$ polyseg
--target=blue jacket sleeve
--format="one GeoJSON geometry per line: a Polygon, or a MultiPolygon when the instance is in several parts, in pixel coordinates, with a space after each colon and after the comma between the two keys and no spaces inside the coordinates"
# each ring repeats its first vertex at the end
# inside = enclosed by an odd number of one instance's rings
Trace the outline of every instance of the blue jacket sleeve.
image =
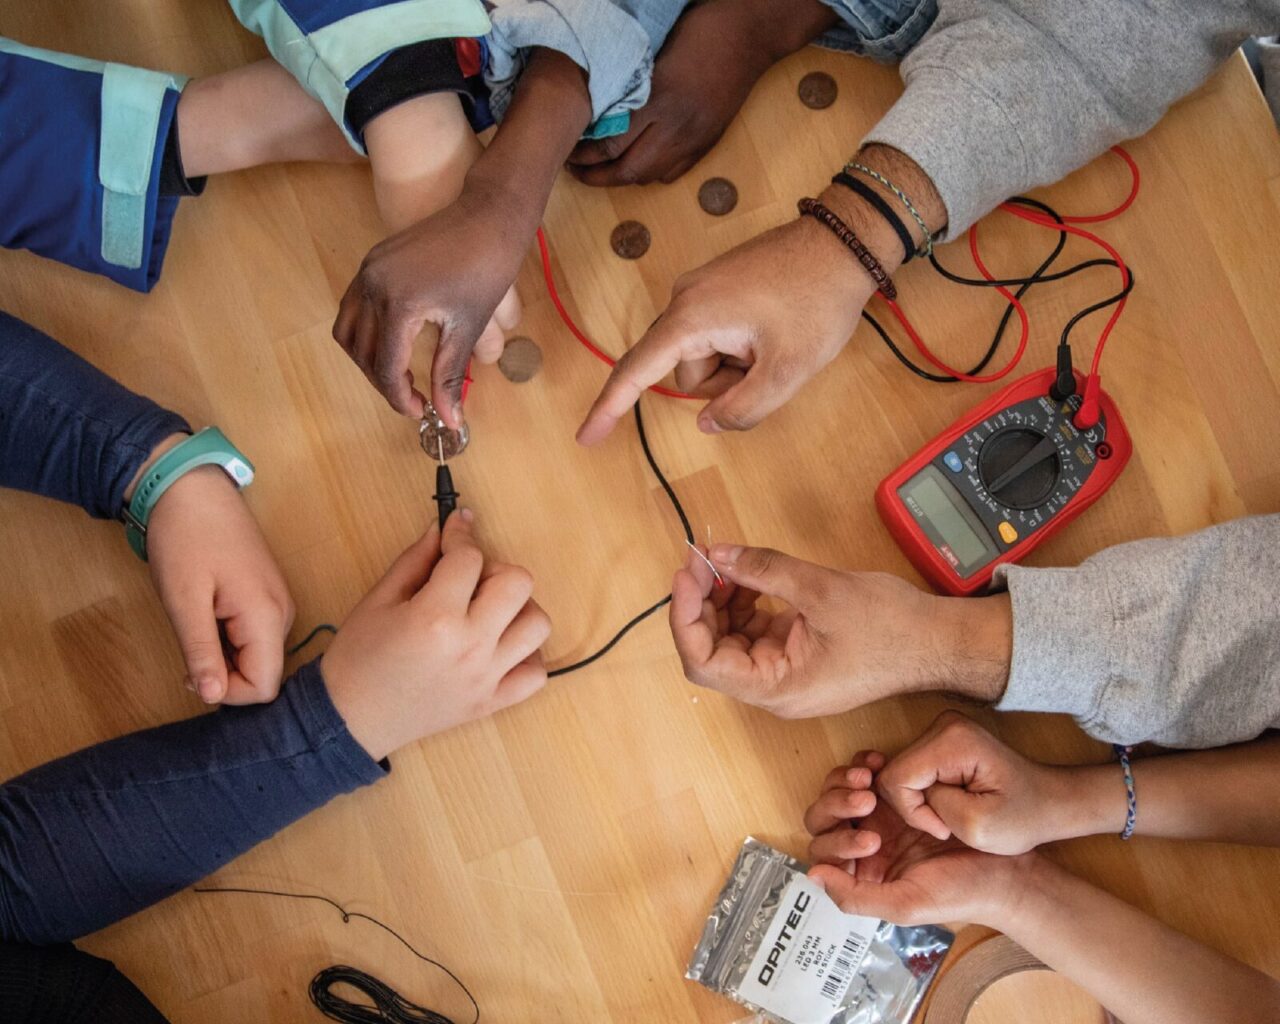
{"type": "Polygon", "coordinates": [[[121,386],[45,334],[0,311],[0,486],[26,491],[78,505],[97,518],[119,517],[126,487],[156,445],[167,436],[191,430],[184,419],[121,386]]]}
{"type": "Polygon", "coordinates": [[[359,130],[348,118],[347,103],[350,92],[374,72],[392,51],[429,40],[484,36],[491,28],[482,0],[228,0],[240,23],[262,36],[273,56],[325,107],[356,150],[364,152],[359,130]]]}
{"type": "Polygon", "coordinates": [[[103,743],[34,769],[0,786],[0,939],[40,944],[65,941],[94,931],[182,890],[334,797],[378,780],[386,773],[351,736],[328,695],[317,662],[311,662],[286,682],[279,697],[271,704],[222,710],[103,743]]]}
{"type": "Polygon", "coordinates": [[[179,198],[161,196],[159,185],[164,150],[185,78],[41,50],[0,37],[0,246],[24,249],[109,278],[137,291],[149,291],[159,278],[179,198]]]}

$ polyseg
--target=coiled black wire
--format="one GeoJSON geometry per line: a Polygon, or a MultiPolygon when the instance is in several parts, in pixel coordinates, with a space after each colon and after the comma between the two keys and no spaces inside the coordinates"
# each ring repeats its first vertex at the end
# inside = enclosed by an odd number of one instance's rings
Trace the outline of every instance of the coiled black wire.
{"type": "MultiPolygon", "coordinates": [[[[1069,233],[1059,229],[1057,242],[1050,253],[1030,276],[990,280],[962,276],[941,265],[935,253],[929,256],[931,264],[936,271],[948,280],[961,285],[986,288],[1019,286],[1014,296],[1020,299],[1035,285],[1064,279],[1091,268],[1100,266],[1117,267],[1115,261],[1108,258],[1095,258],[1052,273],[1048,272],[1064,249],[1069,233]]],[[[902,351],[882,324],[864,309],[862,315],[899,362],[917,376],[935,383],[957,383],[960,377],[935,373],[917,364],[902,351]]],[[[980,374],[995,356],[1015,310],[1014,303],[1007,303],[990,345],[978,363],[965,373],[968,377],[980,374]]],[[[1061,344],[1067,345],[1071,331],[1079,321],[1093,313],[1117,303],[1133,289],[1134,276],[1130,265],[1128,284],[1122,291],[1075,314],[1066,324],[1061,335],[1061,344]]],[[[1011,198],[1009,202],[1040,210],[1060,225],[1064,223],[1062,216],[1049,205],[1038,200],[1020,196],[1011,198]]]]}
{"type": "MultiPolygon", "coordinates": [[[[335,965],[322,969],[313,979],[309,988],[310,1001],[326,1016],[343,1024],[456,1024],[451,1018],[407,1000],[385,983],[361,970],[346,965],[335,965]],[[373,1004],[353,1002],[334,992],[333,986],[345,984],[363,993],[373,1004]]],[[[370,922],[390,934],[417,958],[445,973],[468,998],[475,1012],[470,1024],[478,1024],[481,1011],[473,994],[457,975],[442,963],[420,952],[398,932],[378,919],[358,911],[350,911],[326,895],[244,887],[197,886],[192,891],[202,894],[248,894],[281,898],[322,902],[338,910],[345,924],[357,919],[370,922]]]]}

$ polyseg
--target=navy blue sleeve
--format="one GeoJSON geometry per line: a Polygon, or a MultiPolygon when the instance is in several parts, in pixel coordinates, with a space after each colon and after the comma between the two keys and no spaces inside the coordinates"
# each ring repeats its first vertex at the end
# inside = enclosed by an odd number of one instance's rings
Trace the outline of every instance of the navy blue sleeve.
{"type": "Polygon", "coordinates": [[[31,492],[78,505],[97,518],[119,517],[127,485],[158,443],[174,433],[191,431],[183,418],[126,389],[45,334],[0,311],[0,486],[31,492]]]}
{"type": "Polygon", "coordinates": [[[105,742],[35,769],[0,786],[0,940],[41,944],[69,940],[104,927],[190,885],[334,797],[378,780],[386,773],[351,736],[328,695],[317,660],[288,679],[275,703],[230,708],[105,742]]]}
{"type": "Polygon", "coordinates": [[[23,249],[108,278],[136,291],[150,291],[159,277],[180,198],[159,193],[164,150],[185,78],[37,49],[0,36],[0,246],[23,249]]]}

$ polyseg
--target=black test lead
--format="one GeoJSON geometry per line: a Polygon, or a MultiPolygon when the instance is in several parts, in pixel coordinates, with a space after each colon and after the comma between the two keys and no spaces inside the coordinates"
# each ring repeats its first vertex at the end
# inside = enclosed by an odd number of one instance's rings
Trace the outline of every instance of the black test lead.
{"type": "Polygon", "coordinates": [[[432,496],[438,507],[438,517],[439,526],[442,532],[449,515],[457,509],[457,500],[460,496],[454,487],[450,469],[445,459],[443,440],[442,436],[437,436],[437,442],[439,450],[439,463],[436,470],[436,493],[432,496]]]}

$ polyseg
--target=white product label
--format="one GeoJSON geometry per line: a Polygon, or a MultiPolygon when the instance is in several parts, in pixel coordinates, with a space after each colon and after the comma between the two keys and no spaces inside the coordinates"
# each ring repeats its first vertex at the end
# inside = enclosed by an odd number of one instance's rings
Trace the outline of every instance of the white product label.
{"type": "Polygon", "coordinates": [[[800,874],[790,882],[744,980],[738,985],[737,996],[792,1024],[827,1024],[838,1010],[870,942],[880,924],[878,919],[843,913],[817,884],[800,874]]]}

